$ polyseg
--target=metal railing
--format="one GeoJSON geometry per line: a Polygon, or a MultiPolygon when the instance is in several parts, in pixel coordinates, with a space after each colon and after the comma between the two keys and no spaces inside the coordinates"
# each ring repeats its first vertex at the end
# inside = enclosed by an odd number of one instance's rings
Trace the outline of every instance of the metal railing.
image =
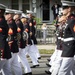
{"type": "Polygon", "coordinates": [[[45,30],[39,29],[36,30],[36,37],[39,44],[46,44],[55,43],[56,40],[55,35],[55,28],[52,28],[50,27],[45,30]]]}

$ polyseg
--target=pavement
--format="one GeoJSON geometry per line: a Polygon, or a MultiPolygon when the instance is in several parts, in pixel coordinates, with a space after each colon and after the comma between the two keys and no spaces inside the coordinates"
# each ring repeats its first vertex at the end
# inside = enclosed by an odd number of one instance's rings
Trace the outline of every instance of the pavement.
{"type": "MultiPolygon", "coordinates": [[[[39,66],[35,68],[31,68],[32,72],[32,75],[47,75],[45,72],[45,70],[49,70],[49,67],[47,67],[46,63],[48,63],[47,59],[51,57],[50,56],[48,57],[44,57],[43,59],[43,56],[40,60],[39,58],[39,66]]],[[[31,59],[28,59],[30,66],[32,66],[31,59]]]]}
{"type": "MultiPolygon", "coordinates": [[[[48,63],[47,59],[49,59],[51,55],[49,54],[41,54],[41,59],[39,59],[39,66],[35,68],[31,68],[32,72],[32,75],[49,75],[45,73],[45,69],[46,70],[48,71],[50,67],[49,67],[45,64],[48,63]]],[[[47,49],[45,50],[55,49],[55,46],[57,46],[53,44],[49,44],[47,45],[37,45],[38,49],[47,49]]],[[[27,57],[30,67],[34,65],[32,63],[30,57],[27,57]]]]}

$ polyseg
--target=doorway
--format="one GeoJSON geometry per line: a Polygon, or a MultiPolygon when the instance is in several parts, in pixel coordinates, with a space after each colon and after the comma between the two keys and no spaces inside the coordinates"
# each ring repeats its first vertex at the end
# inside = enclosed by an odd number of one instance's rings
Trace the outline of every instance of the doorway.
{"type": "Polygon", "coordinates": [[[45,21],[49,21],[50,19],[50,0],[42,0],[43,5],[42,16],[43,19],[41,20],[45,21]]]}

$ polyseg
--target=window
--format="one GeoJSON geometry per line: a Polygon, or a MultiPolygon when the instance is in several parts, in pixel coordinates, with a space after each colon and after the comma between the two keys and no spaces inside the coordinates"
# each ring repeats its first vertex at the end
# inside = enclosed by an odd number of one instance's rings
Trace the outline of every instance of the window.
{"type": "Polygon", "coordinates": [[[13,0],[11,1],[12,7],[12,9],[19,9],[19,4],[18,0],[13,0]]]}
{"type": "Polygon", "coordinates": [[[43,21],[49,21],[50,17],[49,18],[50,13],[49,10],[50,12],[49,7],[50,9],[49,4],[49,0],[43,0],[42,7],[43,5],[43,21]]]}
{"type": "Polygon", "coordinates": [[[26,10],[29,10],[30,5],[29,4],[29,0],[23,0],[22,3],[22,8],[24,13],[26,13],[26,10]]]}

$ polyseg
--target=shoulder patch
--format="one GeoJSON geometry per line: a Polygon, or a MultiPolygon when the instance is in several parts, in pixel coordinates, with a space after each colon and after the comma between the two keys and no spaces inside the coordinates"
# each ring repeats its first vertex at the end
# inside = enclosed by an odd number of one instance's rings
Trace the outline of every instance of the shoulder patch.
{"type": "Polygon", "coordinates": [[[18,26],[17,31],[17,32],[21,32],[21,30],[18,26]]]}
{"type": "Polygon", "coordinates": [[[0,32],[2,32],[2,28],[0,28],[0,32]]]}
{"type": "Polygon", "coordinates": [[[9,28],[8,34],[11,34],[9,35],[13,34],[13,29],[11,28],[9,28]]]}

